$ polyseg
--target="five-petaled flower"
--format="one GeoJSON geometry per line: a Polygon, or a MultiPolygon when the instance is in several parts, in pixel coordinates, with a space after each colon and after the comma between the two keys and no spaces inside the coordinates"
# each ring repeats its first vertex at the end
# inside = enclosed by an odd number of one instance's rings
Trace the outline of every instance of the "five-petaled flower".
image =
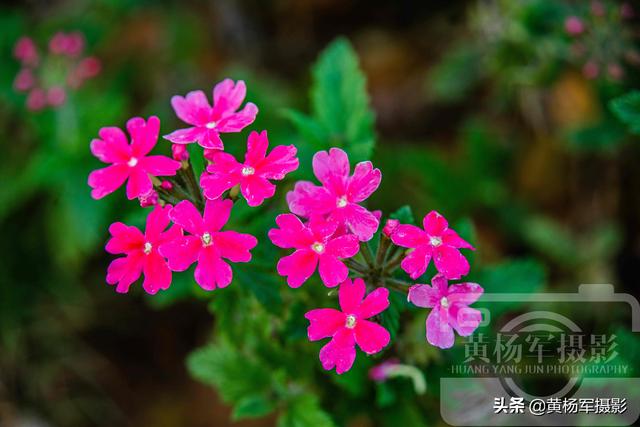
{"type": "Polygon", "coordinates": [[[390,334],[385,328],[367,319],[384,311],[389,305],[388,295],[389,291],[385,288],[378,288],[365,297],[366,285],[360,277],[354,280],[348,279],[340,285],[338,293],[341,311],[329,308],[315,309],[308,312],[304,315],[310,322],[308,329],[308,336],[311,341],[331,337],[331,341],[321,348],[319,357],[324,369],[329,370],[335,367],[338,374],[342,374],[351,368],[356,357],[355,344],[359,346],[361,350],[368,354],[373,354],[382,350],[390,342],[390,334]]]}
{"type": "Polygon", "coordinates": [[[274,196],[276,187],[268,180],[282,180],[286,174],[297,169],[299,162],[296,156],[297,151],[295,145],[283,146],[285,145],[276,146],[267,156],[268,140],[266,131],[259,133],[254,131],[249,135],[247,143],[247,150],[244,163],[238,162],[233,155],[220,151],[216,151],[211,155],[212,164],[207,167],[207,172],[202,175],[200,182],[205,197],[212,199],[217,199],[227,190],[239,184],[241,192],[247,201],[248,205],[254,207],[260,205],[265,199],[274,196]]]}
{"type": "Polygon", "coordinates": [[[469,243],[464,240],[453,230],[448,227],[447,220],[436,211],[432,211],[423,218],[423,230],[413,225],[403,224],[397,226],[390,237],[396,245],[413,249],[403,260],[401,264],[402,269],[409,274],[413,280],[424,274],[432,258],[438,271],[449,279],[457,279],[469,273],[469,264],[465,257],[461,254],[458,248],[475,249],[469,243]]]}
{"type": "Polygon", "coordinates": [[[315,176],[323,185],[317,186],[307,181],[299,181],[293,190],[286,195],[290,210],[294,213],[307,218],[316,215],[326,216],[329,220],[345,226],[362,241],[370,240],[378,228],[379,220],[374,214],[359,204],[368,198],[379,186],[381,179],[381,173],[379,169],[374,169],[370,161],[358,163],[355,167],[354,172],[350,177],[350,166],[347,154],[339,148],[331,148],[329,152],[321,151],[315,154],[313,160],[313,168],[315,176]]]}
{"type": "Polygon", "coordinates": [[[120,222],[113,223],[109,228],[111,237],[106,246],[106,251],[112,254],[126,254],[126,256],[118,258],[112,261],[108,268],[106,281],[112,285],[116,285],[116,292],[125,293],[129,290],[130,285],[144,273],[143,289],[150,294],[154,294],[161,290],[169,289],[172,279],[172,274],[165,259],[159,254],[158,249],[161,244],[179,237],[183,234],[179,227],[173,226],[165,231],[170,222],[169,218],[170,206],[162,207],[158,205],[148,214],[144,235],[136,226],[128,226],[120,222]]]}
{"type": "Polygon", "coordinates": [[[482,312],[467,306],[477,301],[484,291],[478,284],[469,282],[449,285],[445,276],[438,273],[432,280],[432,285],[418,284],[410,287],[408,297],[409,301],[419,307],[432,308],[426,320],[426,337],[428,342],[433,345],[444,349],[452,347],[454,342],[454,329],[461,336],[469,336],[476,330],[482,320],[482,312]]]}
{"type": "Polygon", "coordinates": [[[184,271],[192,264],[197,261],[197,265],[195,269],[195,280],[203,289],[208,290],[225,287],[232,282],[232,269],[222,258],[235,262],[247,262],[251,260],[250,250],[256,246],[257,240],[254,236],[234,231],[221,231],[222,227],[226,224],[229,218],[233,203],[230,199],[207,201],[203,216],[190,201],[185,200],[177,204],[170,213],[170,217],[174,223],[190,234],[182,236],[160,246],[160,253],[168,259],[168,266],[175,271],[184,271]]]}
{"type": "Polygon", "coordinates": [[[128,179],[126,190],[128,199],[132,199],[150,192],[153,186],[150,176],[173,176],[180,167],[180,163],[162,155],[148,155],[157,142],[160,125],[159,118],[152,116],[146,121],[138,117],[130,119],[126,126],[132,142],[129,146],[126,136],[122,130],[116,127],[105,127],[99,130],[100,139],[94,139],[91,143],[91,151],[99,160],[113,165],[92,172],[89,176],[88,183],[92,188],[92,198],[99,199],[113,192],[118,188],[128,179]]]}
{"type": "Polygon", "coordinates": [[[340,259],[353,257],[357,254],[359,247],[357,237],[351,234],[334,236],[338,225],[334,222],[329,222],[319,217],[312,217],[307,224],[303,224],[298,217],[292,214],[281,214],[276,219],[276,224],[280,227],[269,230],[268,236],[276,246],[283,248],[296,248],[295,252],[280,259],[277,265],[277,270],[280,275],[287,276],[287,282],[290,287],[296,288],[302,285],[313,273],[318,265],[320,278],[327,287],[335,287],[346,279],[348,275],[348,269],[340,259]]]}
{"type": "Polygon", "coordinates": [[[199,90],[188,93],[186,97],[174,96],[171,101],[172,105],[177,116],[192,127],[177,130],[164,137],[171,142],[181,144],[188,144],[197,141],[203,148],[223,150],[224,146],[219,133],[231,133],[240,131],[254,121],[258,111],[257,106],[249,101],[242,110],[237,111],[244,100],[246,93],[246,87],[243,81],[234,82],[230,79],[226,79],[214,86],[213,95],[213,108],[209,103],[204,92],[199,90]]]}

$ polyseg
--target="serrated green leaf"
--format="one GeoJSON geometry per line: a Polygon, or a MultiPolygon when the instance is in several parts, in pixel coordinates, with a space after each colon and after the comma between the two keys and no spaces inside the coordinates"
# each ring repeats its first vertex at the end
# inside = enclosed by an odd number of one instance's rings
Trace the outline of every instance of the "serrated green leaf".
{"type": "Polygon", "coordinates": [[[404,205],[390,215],[390,217],[399,221],[403,224],[415,224],[415,219],[411,207],[408,205],[404,205]]]}
{"type": "Polygon", "coordinates": [[[261,395],[251,395],[240,399],[233,409],[232,418],[235,421],[248,418],[256,418],[264,416],[270,413],[274,410],[274,405],[265,397],[261,395]]]}
{"type": "Polygon", "coordinates": [[[309,394],[305,394],[297,397],[291,401],[286,410],[279,417],[277,423],[277,427],[334,427],[335,425],[331,418],[320,406],[317,397],[309,394]]]}
{"type": "Polygon", "coordinates": [[[374,146],[374,115],[369,106],[370,102],[366,89],[366,79],[359,67],[357,55],[349,42],[343,38],[339,38],[329,45],[321,54],[318,60],[312,69],[313,83],[311,91],[311,96],[313,117],[325,130],[327,135],[326,148],[334,146],[340,147],[347,151],[353,163],[370,159],[374,146]]]}
{"type": "Polygon", "coordinates": [[[640,91],[633,91],[615,99],[610,102],[610,108],[617,118],[628,126],[631,132],[636,134],[640,134],[640,91]]]}

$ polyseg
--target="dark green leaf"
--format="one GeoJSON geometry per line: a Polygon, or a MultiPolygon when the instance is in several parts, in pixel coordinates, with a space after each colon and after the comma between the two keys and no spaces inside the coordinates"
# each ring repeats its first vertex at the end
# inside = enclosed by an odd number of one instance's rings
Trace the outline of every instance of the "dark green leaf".
{"type": "Polygon", "coordinates": [[[620,121],[621,121],[627,125],[632,133],[640,134],[640,91],[634,91],[610,101],[610,108],[620,121]]]}

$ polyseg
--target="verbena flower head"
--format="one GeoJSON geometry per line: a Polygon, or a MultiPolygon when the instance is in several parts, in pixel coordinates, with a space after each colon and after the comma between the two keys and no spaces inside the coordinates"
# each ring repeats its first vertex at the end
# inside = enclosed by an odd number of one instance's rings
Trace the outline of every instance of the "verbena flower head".
{"type": "Polygon", "coordinates": [[[414,249],[403,260],[401,264],[402,269],[409,274],[413,280],[424,274],[432,258],[438,271],[449,279],[456,279],[469,273],[469,264],[465,257],[460,253],[459,248],[474,249],[469,243],[464,240],[453,230],[448,227],[447,219],[435,211],[431,211],[423,220],[423,230],[413,225],[401,224],[396,227],[391,238],[396,245],[414,249]]]}
{"type": "Polygon", "coordinates": [[[173,143],[188,144],[196,141],[204,148],[223,150],[224,146],[219,133],[226,133],[239,132],[254,121],[258,111],[257,106],[249,101],[242,110],[238,111],[246,96],[246,87],[244,81],[239,81],[235,83],[230,79],[226,79],[216,85],[213,91],[213,106],[210,105],[204,91],[195,91],[188,93],[186,97],[174,96],[171,101],[172,105],[177,116],[191,127],[174,131],[164,137],[173,143]]]}
{"type": "Polygon", "coordinates": [[[240,191],[247,201],[248,205],[254,207],[260,205],[265,199],[274,196],[276,187],[269,180],[282,180],[286,174],[297,169],[299,164],[296,154],[297,150],[294,145],[284,146],[285,145],[276,146],[267,156],[268,140],[266,130],[259,133],[254,131],[249,135],[244,163],[240,163],[230,154],[220,151],[215,151],[211,157],[212,164],[207,167],[207,172],[201,176],[200,183],[206,198],[213,199],[219,198],[223,193],[236,185],[240,185],[240,191]]]}
{"type": "Polygon", "coordinates": [[[196,262],[195,275],[196,282],[205,290],[211,290],[228,286],[232,280],[232,269],[223,259],[233,262],[247,262],[251,260],[250,250],[256,246],[257,240],[254,236],[234,231],[221,231],[222,227],[228,222],[233,203],[230,199],[207,201],[203,216],[191,202],[185,200],[177,204],[171,212],[170,216],[173,222],[191,234],[182,236],[164,244],[160,248],[160,253],[168,259],[169,267],[175,271],[183,271],[196,262]]]}
{"type": "Polygon", "coordinates": [[[287,282],[290,287],[296,288],[302,285],[313,274],[317,267],[322,281],[328,287],[335,287],[346,279],[348,275],[348,269],[340,259],[353,257],[359,250],[358,240],[356,236],[349,234],[336,237],[337,223],[327,221],[319,217],[313,217],[307,224],[303,224],[298,217],[292,214],[281,214],[276,219],[276,223],[280,228],[270,229],[268,235],[274,245],[283,248],[296,248],[295,252],[280,259],[277,265],[277,270],[280,275],[287,277],[287,282]]]}
{"type": "Polygon", "coordinates": [[[146,121],[139,117],[128,120],[126,127],[131,139],[131,144],[128,143],[125,133],[117,127],[105,127],[99,130],[99,138],[91,141],[91,151],[99,160],[112,165],[105,168],[94,171],[89,175],[88,183],[92,188],[92,198],[99,199],[113,192],[127,181],[126,193],[130,200],[149,192],[153,187],[150,176],[173,176],[180,167],[180,163],[162,155],[147,155],[157,143],[160,124],[159,118],[152,116],[146,121]]]}
{"type": "Polygon", "coordinates": [[[315,175],[323,186],[317,186],[310,182],[302,181],[297,183],[293,191],[288,193],[287,198],[290,210],[294,213],[307,218],[316,215],[326,216],[329,220],[345,226],[362,241],[370,240],[378,228],[380,220],[364,207],[359,204],[368,198],[379,186],[381,179],[381,173],[379,169],[374,169],[370,161],[358,163],[355,167],[354,172],[350,177],[350,166],[347,154],[339,148],[331,148],[329,152],[323,151],[316,153],[313,159],[313,169],[315,175]]]}
{"type": "Polygon", "coordinates": [[[161,244],[179,237],[182,233],[179,227],[174,226],[165,231],[170,222],[169,218],[170,206],[162,207],[158,205],[148,214],[144,235],[136,226],[128,226],[119,222],[113,223],[109,228],[111,237],[106,246],[106,251],[112,254],[123,254],[127,256],[116,259],[109,264],[106,281],[111,285],[116,285],[116,291],[120,293],[128,292],[130,285],[138,279],[144,273],[143,289],[150,294],[154,294],[161,290],[169,289],[172,278],[172,274],[165,260],[158,252],[158,248],[161,244]]]}
{"type": "Polygon", "coordinates": [[[36,45],[33,40],[29,37],[21,37],[16,43],[14,47],[14,54],[15,58],[19,60],[24,66],[33,66],[37,65],[39,61],[39,57],[36,45]]]}
{"type": "Polygon", "coordinates": [[[417,284],[410,288],[408,296],[409,301],[418,307],[433,308],[426,319],[426,338],[429,343],[440,348],[448,348],[453,346],[454,340],[454,330],[461,336],[469,336],[476,330],[482,320],[481,312],[468,306],[478,300],[484,291],[477,283],[460,283],[449,286],[445,275],[438,274],[432,280],[432,285],[417,284]]]}
{"type": "Polygon", "coordinates": [[[366,288],[365,283],[362,279],[358,278],[354,280],[348,279],[341,284],[338,292],[341,311],[330,308],[316,309],[308,312],[304,315],[309,321],[308,334],[309,340],[314,341],[331,337],[331,341],[324,346],[320,351],[319,357],[324,369],[329,370],[335,367],[337,374],[342,374],[351,368],[356,357],[355,344],[359,346],[361,350],[368,354],[373,354],[382,350],[390,342],[390,334],[385,328],[367,319],[384,311],[389,305],[388,297],[389,293],[386,288],[378,288],[365,297],[366,288]]]}

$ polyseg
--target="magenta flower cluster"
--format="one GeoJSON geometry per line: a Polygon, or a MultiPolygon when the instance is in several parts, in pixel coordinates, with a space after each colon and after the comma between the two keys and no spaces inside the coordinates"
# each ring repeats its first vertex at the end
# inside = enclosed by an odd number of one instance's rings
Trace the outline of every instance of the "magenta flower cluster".
{"type": "MultiPolygon", "coordinates": [[[[184,97],[174,96],[171,102],[177,116],[191,127],[176,130],[163,137],[172,143],[171,157],[150,154],[157,143],[161,121],[156,117],[129,119],[125,132],[118,127],[103,127],[91,144],[92,154],[108,166],[91,172],[88,181],[94,199],[100,199],[126,185],[127,199],[138,199],[142,207],[151,207],[144,230],[118,222],[111,224],[107,252],[122,256],[112,261],[108,268],[106,281],[121,293],[127,292],[132,284],[143,275],[142,288],[151,295],[170,287],[173,273],[184,271],[195,264],[194,279],[205,291],[225,287],[232,283],[233,273],[230,263],[249,262],[258,240],[250,234],[225,229],[236,200],[241,194],[251,208],[276,195],[276,183],[299,166],[296,147],[281,145],[269,149],[268,133],[252,131],[248,136],[244,159],[238,159],[224,150],[223,134],[242,131],[255,120],[259,109],[252,103],[243,104],[246,94],[245,82],[227,79],[214,86],[212,105],[202,91],[191,92],[184,97]],[[208,164],[201,176],[196,178],[190,159],[191,155],[202,155],[208,164]],[[203,150],[188,151],[185,146],[196,142],[203,150]]],[[[363,204],[380,186],[382,174],[370,161],[359,162],[352,169],[347,153],[338,147],[314,154],[312,165],[318,183],[299,181],[286,196],[290,212],[279,215],[268,235],[273,245],[288,251],[277,263],[276,270],[292,288],[299,288],[317,272],[321,282],[328,288],[337,288],[340,309],[320,308],[309,311],[305,316],[309,321],[308,338],[313,341],[330,338],[320,351],[320,362],[325,369],[343,373],[351,368],[356,357],[356,346],[367,354],[378,353],[390,343],[390,332],[379,323],[379,317],[390,305],[388,287],[407,292],[409,301],[420,307],[432,308],[425,325],[427,342],[442,348],[453,346],[454,329],[461,336],[469,336],[480,325],[481,313],[469,307],[482,293],[482,287],[473,283],[447,284],[447,280],[460,278],[469,272],[469,264],[459,249],[474,249],[449,227],[446,219],[434,211],[424,217],[422,228],[389,219],[381,232],[376,257],[371,252],[369,242],[379,230],[381,213],[368,210],[363,204]],[[404,282],[393,277],[391,273],[399,266],[414,280],[423,275],[432,261],[438,271],[431,285],[404,282]]]]}
{"type": "Polygon", "coordinates": [[[83,34],[79,32],[58,32],[49,40],[48,49],[40,53],[33,39],[26,37],[21,37],[14,46],[14,56],[20,62],[21,67],[14,80],[14,90],[27,93],[26,105],[29,110],[36,111],[49,107],[55,108],[64,104],[67,98],[68,91],[78,89],[88,80],[98,75],[101,70],[101,61],[93,56],[83,56],[85,45],[85,39],[83,34]]]}

